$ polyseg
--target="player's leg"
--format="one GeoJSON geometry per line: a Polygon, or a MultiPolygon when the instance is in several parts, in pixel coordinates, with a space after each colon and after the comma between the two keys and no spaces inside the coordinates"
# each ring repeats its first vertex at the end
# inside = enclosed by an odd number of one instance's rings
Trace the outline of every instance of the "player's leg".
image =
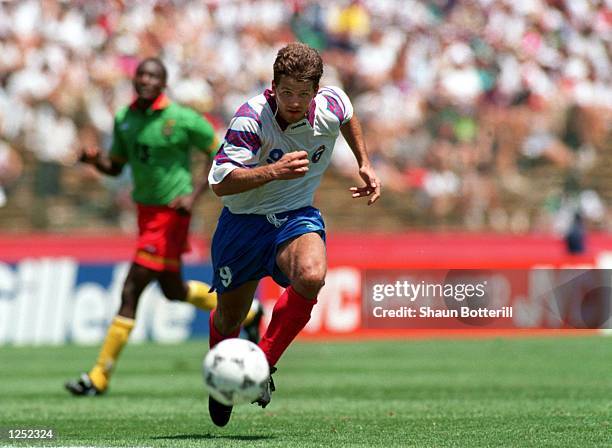
{"type": "Polygon", "coordinates": [[[308,322],[319,291],[324,284],[327,266],[325,245],[320,235],[316,233],[307,233],[293,239],[280,248],[277,254],[277,264],[282,271],[289,279],[291,284],[279,298],[274,307],[270,323],[259,345],[267,356],[270,366],[274,366],[287,347],[308,322]]]}
{"type": "MultiPolygon", "coordinates": [[[[240,325],[251,306],[253,296],[257,287],[258,281],[250,281],[232,290],[221,293],[218,301],[217,308],[211,312],[209,322],[210,333],[209,340],[210,349],[223,340],[239,336],[240,325]]],[[[224,405],[213,398],[209,395],[209,414],[214,424],[221,427],[226,426],[230,419],[233,407],[224,405]]]]}
{"type": "Polygon", "coordinates": [[[135,324],[134,320],[140,297],[143,291],[150,282],[156,278],[157,272],[134,263],[131,267],[122,290],[120,309],[109,327],[104,341],[99,353],[96,363],[89,373],[81,375],[79,379],[66,383],[66,388],[75,395],[97,395],[106,392],[112,371],[124,346],[128,342],[129,335],[135,324]]]}
{"type": "MultiPolygon", "coordinates": [[[[203,282],[192,280],[185,282],[180,272],[168,271],[164,271],[158,276],[158,281],[163,293],[168,300],[186,301],[200,309],[207,311],[211,311],[217,307],[217,292],[209,292],[211,286],[203,282]]],[[[254,305],[250,307],[242,323],[250,341],[257,343],[259,340],[259,327],[263,313],[261,305],[258,301],[254,305]]]]}
{"type": "MultiPolygon", "coordinates": [[[[290,285],[279,298],[274,307],[269,325],[259,344],[266,356],[272,372],[276,370],[275,366],[282,354],[310,319],[312,308],[317,302],[316,298],[324,282],[327,266],[325,245],[319,233],[308,233],[299,236],[286,243],[278,250],[276,261],[278,266],[290,281],[290,285]]],[[[270,401],[270,394],[274,389],[274,383],[270,380],[269,388],[257,402],[260,406],[265,407],[270,401]]]]}
{"type": "Polygon", "coordinates": [[[134,319],[135,317],[139,301],[143,291],[151,282],[157,278],[160,273],[157,271],[134,262],[131,266],[123,286],[121,297],[121,303],[117,315],[129,319],[134,319]]]}
{"type": "MultiPolygon", "coordinates": [[[[218,304],[210,317],[210,333],[209,346],[213,347],[222,340],[238,335],[239,327],[249,310],[259,279],[268,275],[268,264],[274,265],[276,231],[264,216],[233,214],[225,207],[220,215],[211,245],[211,258],[213,266],[213,286],[219,293],[218,304]],[[272,258],[271,263],[267,262],[272,258]]],[[[209,415],[216,426],[225,426],[231,417],[232,407],[223,405],[209,396],[209,415]]]]}
{"type": "Polygon", "coordinates": [[[177,301],[185,301],[203,310],[208,311],[215,308],[217,300],[216,293],[209,291],[210,285],[196,280],[184,281],[181,273],[174,271],[163,271],[158,278],[158,282],[165,297],[170,300],[177,301]]]}
{"type": "Polygon", "coordinates": [[[291,287],[304,298],[311,301],[316,301],[319,292],[325,282],[325,277],[327,269],[327,261],[325,243],[319,234],[314,232],[301,235],[291,240],[280,247],[278,251],[276,260],[279,267],[287,276],[291,282],[291,287]]]}
{"type": "Polygon", "coordinates": [[[236,337],[239,333],[241,324],[250,310],[252,300],[258,284],[258,280],[247,282],[234,289],[221,293],[217,305],[216,309],[211,312],[210,323],[210,329],[211,335],[209,343],[211,348],[222,340],[231,337],[236,337]]]}

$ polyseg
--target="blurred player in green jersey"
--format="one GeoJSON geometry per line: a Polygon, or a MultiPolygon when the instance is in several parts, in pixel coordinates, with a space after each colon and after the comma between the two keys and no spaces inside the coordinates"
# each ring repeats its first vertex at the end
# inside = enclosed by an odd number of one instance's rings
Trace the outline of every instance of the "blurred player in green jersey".
{"type": "MultiPolygon", "coordinates": [[[[123,287],[119,312],[111,323],[96,363],[92,369],[75,380],[64,385],[73,395],[99,395],[107,390],[112,370],[135,324],[135,316],[140,296],[148,284],[156,279],[165,295],[169,300],[186,301],[204,310],[216,308],[217,294],[209,292],[209,285],[196,281],[184,282],[181,271],[181,256],[188,246],[187,238],[192,211],[195,201],[208,186],[206,170],[193,185],[190,167],[190,151],[194,147],[212,157],[218,144],[212,126],[195,111],[171,102],[163,92],[166,86],[167,72],[163,63],[157,58],[147,58],[138,65],[133,83],[137,97],[132,104],[121,109],[115,117],[112,146],[109,155],[101,153],[98,148],[86,148],[81,155],[81,161],[95,166],[99,172],[112,176],[119,175],[126,164],[130,164],[133,181],[133,200],[137,203],[139,236],[135,255],[123,287]]],[[[243,322],[249,338],[257,342],[261,308],[256,305],[243,322]]]]}

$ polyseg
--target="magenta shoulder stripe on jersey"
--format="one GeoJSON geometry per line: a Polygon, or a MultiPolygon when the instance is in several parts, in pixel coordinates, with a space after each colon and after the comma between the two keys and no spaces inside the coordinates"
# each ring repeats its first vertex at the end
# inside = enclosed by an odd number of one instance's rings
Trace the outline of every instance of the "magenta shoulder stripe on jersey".
{"type": "Polygon", "coordinates": [[[343,122],[344,118],[344,112],[340,104],[339,105],[339,100],[334,96],[326,95],[322,95],[326,98],[327,102],[327,107],[338,119],[341,123],[343,122]]]}
{"type": "Polygon", "coordinates": [[[242,105],[235,113],[234,117],[243,117],[250,118],[256,121],[259,126],[261,126],[261,120],[260,116],[251,105],[247,102],[242,105]]]}
{"type": "Polygon", "coordinates": [[[224,163],[229,163],[238,167],[243,168],[253,168],[257,166],[258,165],[257,163],[253,164],[245,164],[238,162],[234,160],[226,154],[220,152],[215,156],[214,161],[217,165],[226,164],[224,163]]]}
{"type": "Polygon", "coordinates": [[[243,164],[239,162],[237,162],[230,158],[226,156],[222,157],[218,158],[220,159],[215,158],[215,163],[218,165],[229,163],[236,166],[240,168],[245,168],[249,169],[253,168],[257,166],[257,164],[243,164]]]}
{"type": "Polygon", "coordinates": [[[261,140],[258,134],[253,132],[247,131],[240,131],[229,128],[225,136],[225,141],[233,146],[245,148],[249,150],[254,154],[258,154],[257,153],[261,147],[261,140]]]}
{"type": "Polygon", "coordinates": [[[326,99],[330,96],[336,100],[340,106],[342,110],[343,116],[346,116],[346,106],[342,98],[338,93],[338,92],[328,87],[324,87],[320,89],[318,93],[320,93],[327,98],[326,99]],[[328,95],[325,94],[327,93],[328,95]]]}
{"type": "Polygon", "coordinates": [[[270,108],[273,113],[276,113],[277,109],[277,105],[276,100],[271,89],[266,89],[263,94],[270,108]]]}

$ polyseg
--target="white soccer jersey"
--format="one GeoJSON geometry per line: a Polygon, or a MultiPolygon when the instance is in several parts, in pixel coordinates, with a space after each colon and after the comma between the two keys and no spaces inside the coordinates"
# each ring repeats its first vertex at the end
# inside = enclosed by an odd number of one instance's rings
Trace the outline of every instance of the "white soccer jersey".
{"type": "Polygon", "coordinates": [[[277,109],[276,101],[270,90],[249,100],[238,109],[231,122],[223,143],[215,159],[209,175],[209,184],[218,184],[232,171],[237,168],[252,168],[276,162],[287,152],[304,150],[308,152],[309,170],[304,177],[291,180],[276,180],[254,189],[241,193],[223,196],[223,203],[234,214],[268,214],[293,210],[306,206],[312,205],[314,193],[320,183],[321,177],[330,162],[333,149],[340,130],[340,126],[352,118],[353,108],[347,95],[338,87],[323,87],[318,92],[309,109],[307,116],[301,121],[291,124],[284,131],[277,121],[275,116],[277,109]]]}

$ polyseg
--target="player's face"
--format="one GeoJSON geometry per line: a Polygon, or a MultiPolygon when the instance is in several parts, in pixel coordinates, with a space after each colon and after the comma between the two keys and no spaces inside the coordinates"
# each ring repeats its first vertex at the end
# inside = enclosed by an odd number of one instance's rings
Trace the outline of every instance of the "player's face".
{"type": "Polygon", "coordinates": [[[282,75],[280,79],[279,83],[272,82],[272,89],[275,95],[278,107],[278,112],[283,119],[289,123],[294,123],[300,121],[307,113],[310,103],[314,98],[316,94],[318,86],[314,86],[311,81],[298,81],[290,77],[282,75]]]}
{"type": "Polygon", "coordinates": [[[146,100],[153,100],[159,96],[165,87],[166,82],[163,69],[158,63],[151,61],[146,61],[138,66],[133,82],[134,88],[139,98],[146,100]]]}

